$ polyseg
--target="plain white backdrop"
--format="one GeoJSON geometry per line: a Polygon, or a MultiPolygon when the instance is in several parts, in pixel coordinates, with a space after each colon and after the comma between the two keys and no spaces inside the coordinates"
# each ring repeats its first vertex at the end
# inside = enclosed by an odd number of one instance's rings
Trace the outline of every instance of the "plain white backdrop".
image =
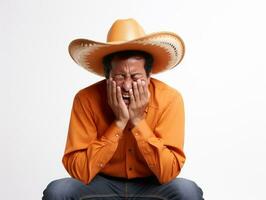
{"type": "Polygon", "coordinates": [[[154,76],[177,89],[183,94],[186,112],[186,134],[185,149],[187,161],[180,176],[194,180],[203,188],[206,200],[257,200],[266,199],[265,189],[266,171],[266,73],[265,50],[266,46],[265,7],[263,0],[190,0],[171,0],[157,1],[141,0],[127,1],[123,0],[103,1],[74,0],[70,1],[40,0],[0,0],[0,90],[1,94],[0,113],[0,197],[5,200],[18,199],[32,200],[41,199],[43,189],[52,180],[68,176],[61,163],[65,143],[73,97],[77,91],[101,79],[75,64],[71,59],[67,50],[69,42],[80,37],[105,42],[107,32],[115,19],[132,17],[138,20],[147,33],[159,31],[172,31],[177,33],[184,39],[186,46],[186,54],[182,63],[173,70],[154,76]]]}

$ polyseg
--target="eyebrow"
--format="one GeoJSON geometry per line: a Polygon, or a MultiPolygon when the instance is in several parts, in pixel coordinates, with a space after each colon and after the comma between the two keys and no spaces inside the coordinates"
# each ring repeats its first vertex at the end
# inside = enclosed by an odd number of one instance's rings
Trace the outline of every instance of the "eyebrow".
{"type": "MultiPolygon", "coordinates": [[[[143,73],[138,72],[130,74],[130,76],[141,75],[143,75],[143,73]]],[[[128,73],[121,72],[113,74],[114,76],[119,75],[125,75],[128,73]]]]}
{"type": "Polygon", "coordinates": [[[131,74],[131,76],[142,75],[144,74],[141,73],[135,73],[131,74]]]}

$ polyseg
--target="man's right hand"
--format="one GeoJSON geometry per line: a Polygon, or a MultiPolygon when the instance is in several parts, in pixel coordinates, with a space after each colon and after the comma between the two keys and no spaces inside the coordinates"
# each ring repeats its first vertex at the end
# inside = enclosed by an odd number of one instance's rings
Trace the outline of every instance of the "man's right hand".
{"type": "Polygon", "coordinates": [[[119,128],[124,129],[126,126],[129,119],[129,114],[128,109],[122,97],[121,88],[118,86],[116,86],[116,82],[112,80],[112,78],[108,79],[107,80],[107,93],[108,103],[114,113],[116,117],[116,124],[119,128]]]}

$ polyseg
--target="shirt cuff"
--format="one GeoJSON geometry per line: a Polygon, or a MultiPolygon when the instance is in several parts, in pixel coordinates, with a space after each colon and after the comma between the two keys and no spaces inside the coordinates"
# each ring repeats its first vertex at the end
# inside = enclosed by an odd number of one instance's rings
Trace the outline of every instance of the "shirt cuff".
{"type": "Polygon", "coordinates": [[[117,126],[115,122],[113,122],[106,131],[104,135],[101,137],[104,138],[113,142],[118,142],[118,141],[120,138],[123,132],[123,130],[117,126]]]}
{"type": "Polygon", "coordinates": [[[147,141],[149,139],[147,138],[155,137],[154,133],[153,132],[149,126],[148,125],[145,119],[143,119],[131,130],[137,141],[138,140],[143,140],[147,141]]]}

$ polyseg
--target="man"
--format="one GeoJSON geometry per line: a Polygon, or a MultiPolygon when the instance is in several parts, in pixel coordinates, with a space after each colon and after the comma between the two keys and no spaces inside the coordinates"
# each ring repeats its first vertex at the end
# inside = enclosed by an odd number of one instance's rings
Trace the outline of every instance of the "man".
{"type": "Polygon", "coordinates": [[[74,61],[88,70],[101,76],[105,76],[106,80],[101,81],[81,90],[76,94],[73,105],[65,153],[63,157],[63,163],[66,169],[72,177],[58,180],[50,183],[44,192],[43,200],[76,199],[163,199],[194,200],[203,199],[201,189],[192,181],[185,179],[177,178],[185,161],[185,155],[183,151],[184,129],[184,113],[182,97],[179,92],[163,83],[150,77],[152,73],[157,73],[174,67],[182,60],[184,53],[184,45],[180,37],[173,33],[162,32],[146,35],[140,25],[132,19],[118,20],[112,25],[107,37],[107,43],[101,43],[83,39],[74,40],[69,47],[70,54],[74,61]]]}

